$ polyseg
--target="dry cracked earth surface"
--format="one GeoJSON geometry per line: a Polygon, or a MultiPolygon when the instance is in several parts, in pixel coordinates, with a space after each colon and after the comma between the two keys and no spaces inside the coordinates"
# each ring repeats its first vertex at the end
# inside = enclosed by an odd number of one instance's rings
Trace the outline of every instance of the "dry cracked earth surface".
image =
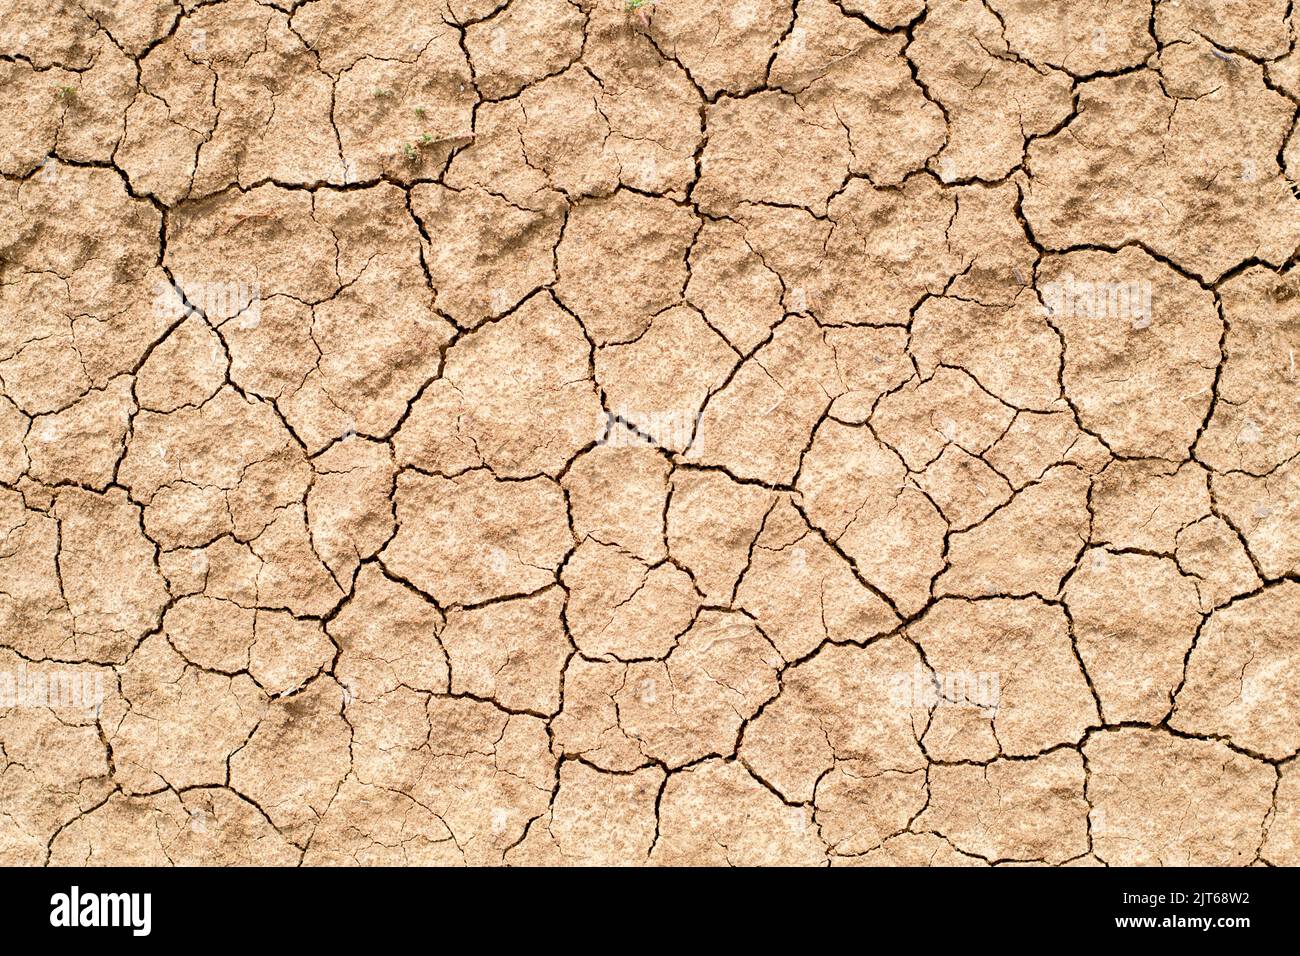
{"type": "Polygon", "coordinates": [[[1300,53],[1292,4],[1281,0],[666,0],[627,8],[617,0],[1,0],[0,57],[0,862],[11,864],[1300,864],[1300,268],[1300,53]]]}

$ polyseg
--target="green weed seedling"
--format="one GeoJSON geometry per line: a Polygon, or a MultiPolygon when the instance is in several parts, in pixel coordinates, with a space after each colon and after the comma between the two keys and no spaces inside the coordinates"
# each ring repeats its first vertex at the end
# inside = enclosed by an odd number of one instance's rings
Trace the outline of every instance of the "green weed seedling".
{"type": "Polygon", "coordinates": [[[647,13],[647,8],[653,8],[654,0],[624,0],[625,11],[629,14],[634,14],[639,23],[644,27],[649,27],[649,20],[647,13]]]}

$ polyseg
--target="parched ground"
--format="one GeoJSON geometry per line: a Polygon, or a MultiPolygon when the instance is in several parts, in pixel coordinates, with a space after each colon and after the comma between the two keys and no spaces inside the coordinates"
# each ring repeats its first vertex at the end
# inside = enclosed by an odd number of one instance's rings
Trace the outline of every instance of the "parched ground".
{"type": "Polygon", "coordinates": [[[612,0],[0,0],[0,864],[1300,864],[1300,199],[1300,53],[1287,0],[664,0],[629,9],[612,0]]]}

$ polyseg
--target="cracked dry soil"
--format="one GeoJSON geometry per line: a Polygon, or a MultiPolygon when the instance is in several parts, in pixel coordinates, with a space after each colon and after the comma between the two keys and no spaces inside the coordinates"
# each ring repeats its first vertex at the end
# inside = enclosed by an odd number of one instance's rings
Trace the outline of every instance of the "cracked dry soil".
{"type": "Polygon", "coordinates": [[[1300,390],[1300,236],[1297,18],[1285,0],[667,0],[628,11],[616,0],[2,0],[0,26],[0,859],[5,864],[1300,864],[1300,390]]]}

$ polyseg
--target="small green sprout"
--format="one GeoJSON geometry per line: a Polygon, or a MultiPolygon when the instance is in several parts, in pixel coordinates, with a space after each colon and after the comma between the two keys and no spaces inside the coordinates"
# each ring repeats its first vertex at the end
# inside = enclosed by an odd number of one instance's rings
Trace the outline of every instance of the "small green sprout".
{"type": "Polygon", "coordinates": [[[378,88],[374,88],[373,95],[377,98],[391,98],[394,94],[392,89],[378,88]]]}
{"type": "Polygon", "coordinates": [[[419,141],[422,146],[428,146],[434,144],[434,139],[429,133],[425,132],[421,136],[419,141]]]}
{"type": "Polygon", "coordinates": [[[417,151],[414,145],[409,143],[403,145],[403,152],[408,161],[415,161],[417,157],[417,151]]]}
{"type": "Polygon", "coordinates": [[[54,93],[57,100],[66,101],[72,99],[76,94],[76,88],[69,86],[59,86],[54,93]]]}
{"type": "Polygon", "coordinates": [[[648,9],[653,9],[654,5],[654,0],[624,0],[625,11],[629,14],[634,14],[642,27],[648,28],[650,22],[647,13],[648,9]]]}
{"type": "Polygon", "coordinates": [[[426,116],[427,111],[426,108],[421,106],[422,107],[416,107],[414,111],[417,116],[422,119],[426,116]]]}

